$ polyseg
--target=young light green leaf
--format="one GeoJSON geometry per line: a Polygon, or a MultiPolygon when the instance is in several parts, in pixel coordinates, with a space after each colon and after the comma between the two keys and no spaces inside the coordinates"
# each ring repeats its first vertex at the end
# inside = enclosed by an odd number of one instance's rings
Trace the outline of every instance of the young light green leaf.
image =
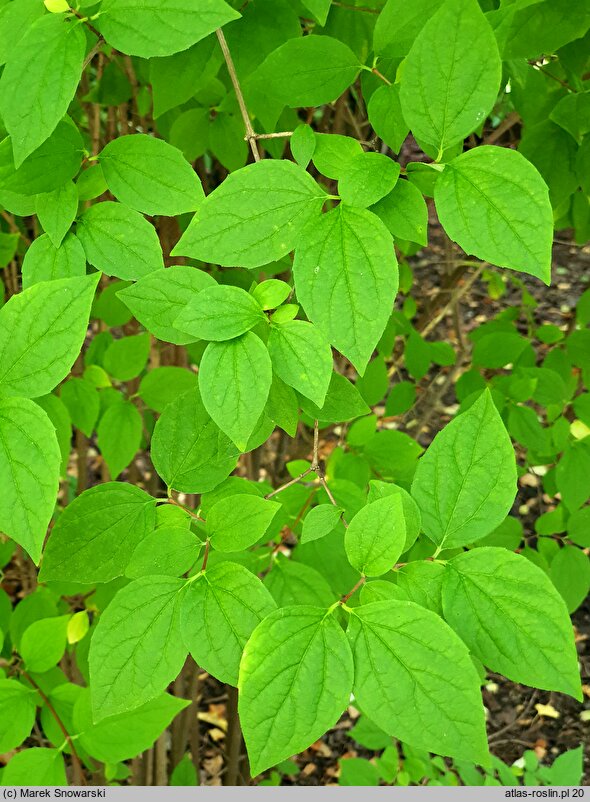
{"type": "Polygon", "coordinates": [[[141,444],[143,423],[141,414],[133,403],[127,400],[122,400],[118,403],[113,404],[102,414],[97,430],[97,444],[106,463],[111,476],[114,480],[131,463],[141,444]]]}
{"type": "Polygon", "coordinates": [[[437,435],[418,465],[412,486],[412,495],[420,507],[424,532],[441,549],[466,545],[487,535],[501,523],[509,512],[516,494],[516,461],[511,442],[490,393],[486,390],[468,410],[453,420],[437,435]]]}
{"type": "Polygon", "coordinates": [[[253,776],[306,748],[334,725],[349,702],[353,679],[352,655],[344,633],[334,616],[316,606],[285,607],[270,614],[257,626],[245,648],[240,667],[239,682],[239,713],[253,776]]]}
{"type": "Polygon", "coordinates": [[[13,679],[0,679],[0,749],[4,754],[19,746],[30,734],[35,721],[36,709],[36,696],[35,692],[13,679]]]}
{"type": "Polygon", "coordinates": [[[207,347],[202,357],[199,374],[199,384],[203,403],[207,411],[222,431],[226,433],[240,450],[244,451],[264,409],[269,393],[272,380],[272,367],[267,348],[255,333],[249,332],[240,337],[223,343],[211,342],[207,347]]]}
{"type": "Polygon", "coordinates": [[[345,547],[350,564],[365,576],[379,576],[392,569],[403,550],[406,539],[406,530],[401,495],[389,495],[364,506],[352,519],[345,533],[345,547]]]}
{"type": "Polygon", "coordinates": [[[27,670],[37,673],[43,673],[54,667],[63,657],[67,642],[67,628],[71,615],[66,615],[48,618],[35,621],[26,629],[22,637],[19,649],[21,656],[25,663],[27,670]]]}
{"type": "Polygon", "coordinates": [[[224,480],[235,468],[238,457],[237,449],[207,413],[198,387],[183,394],[166,406],[154,429],[151,446],[151,456],[155,469],[169,487],[182,492],[201,493],[210,491],[224,480]]]}
{"type": "Polygon", "coordinates": [[[25,255],[22,266],[22,275],[23,289],[27,289],[32,286],[41,282],[84,276],[86,275],[86,259],[83,247],[75,235],[69,234],[57,248],[47,234],[43,234],[32,242],[25,255]]]}
{"type": "Polygon", "coordinates": [[[89,691],[84,691],[77,700],[74,709],[74,721],[80,744],[94,759],[113,764],[132,758],[149,748],[158,737],[169,725],[178,713],[189,705],[191,701],[164,694],[159,696],[132,711],[102,719],[98,724],[93,724],[89,691]]]}
{"type": "Polygon", "coordinates": [[[551,249],[553,233],[553,216],[546,185],[534,166],[516,151],[494,146],[483,146],[471,150],[455,158],[448,164],[435,185],[435,203],[440,220],[449,236],[468,253],[502,267],[507,267],[534,275],[549,285],[551,278],[551,249]]]}
{"type": "Polygon", "coordinates": [[[240,287],[217,284],[204,289],[189,301],[174,322],[175,327],[197,339],[213,341],[224,341],[240,336],[261,322],[267,321],[260,305],[253,296],[240,287]]]}
{"type": "Polygon", "coordinates": [[[167,577],[151,576],[136,580],[119,591],[101,616],[90,644],[89,659],[94,723],[111,716],[137,708],[159,695],[179,673],[187,656],[187,650],[182,641],[179,616],[181,593],[186,581],[167,577]]]}
{"type": "Polygon", "coordinates": [[[34,562],[38,564],[47,528],[53,512],[59,483],[61,456],[54,428],[45,412],[36,404],[26,399],[3,398],[0,402],[0,481],[3,489],[0,504],[0,529],[19,544],[28,552],[34,562]]]}
{"type": "Polygon", "coordinates": [[[72,377],[60,387],[60,396],[69,413],[73,425],[79,429],[88,437],[92,435],[100,410],[100,398],[97,389],[89,382],[83,379],[72,377]]]}
{"type": "Polygon", "coordinates": [[[114,340],[105,351],[103,359],[103,366],[109,375],[120,381],[129,381],[139,375],[145,367],[149,357],[150,345],[150,336],[147,332],[139,335],[133,335],[114,340]]]}
{"type": "Polygon", "coordinates": [[[257,81],[263,83],[268,94],[276,98],[285,105],[295,108],[299,107],[318,106],[336,100],[356,79],[361,66],[355,53],[345,44],[337,39],[323,35],[289,39],[266,58],[255,74],[257,81]]]}
{"type": "Polygon", "coordinates": [[[292,287],[284,281],[276,279],[268,279],[256,285],[251,292],[252,295],[264,310],[276,309],[292,294],[292,287]]]}
{"type": "Polygon", "coordinates": [[[471,650],[489,669],[503,674],[514,681],[540,688],[567,693],[582,700],[578,664],[571,623],[564,602],[545,573],[526,559],[505,549],[484,547],[460,554],[447,563],[442,592],[444,616],[471,650]]]}
{"type": "Polygon", "coordinates": [[[179,345],[183,345],[194,341],[194,337],[176,329],[175,320],[191,298],[202,290],[213,285],[215,281],[210,275],[193,267],[178,265],[174,265],[163,271],[156,270],[125,289],[120,290],[118,294],[139,322],[159,339],[179,345]]]}
{"type": "Polygon", "coordinates": [[[196,210],[203,199],[204,195],[199,178],[178,149],[164,141],[145,134],[137,134],[115,138],[100,152],[99,159],[109,189],[118,200],[131,208],[148,215],[164,215],[171,216],[196,210]]]}
{"type": "Polygon", "coordinates": [[[39,195],[36,199],[36,211],[39,221],[48,235],[54,247],[59,248],[76,215],[78,207],[78,194],[75,183],[68,181],[61,186],[51,192],[39,195]]]}
{"type": "Polygon", "coordinates": [[[0,80],[0,112],[7,130],[11,137],[16,167],[43,142],[49,137],[65,114],[77,88],[81,75],[86,46],[86,39],[83,27],[74,17],[61,14],[48,14],[37,19],[24,34],[18,47],[10,57],[0,80]]]}
{"type": "Polygon", "coordinates": [[[208,536],[216,550],[226,552],[240,552],[259,541],[267,530],[280,507],[278,503],[251,494],[238,494],[225,497],[215,503],[207,515],[206,522],[208,536]]]}
{"type": "Polygon", "coordinates": [[[391,237],[382,222],[369,211],[341,205],[309,224],[296,250],[293,268],[297,296],[311,321],[316,324],[334,346],[352,362],[358,371],[362,374],[390,316],[398,285],[398,268],[391,237]],[[348,325],[341,325],[344,319],[348,325]]]}
{"type": "Polygon", "coordinates": [[[107,582],[122,575],[136,547],[154,527],[156,500],[137,487],[124,483],[112,482],[99,485],[84,492],[68,505],[57,520],[45,549],[40,575],[40,581],[70,581],[84,583],[107,582]]]}
{"type": "Polygon", "coordinates": [[[479,688],[479,678],[467,649],[461,640],[439,616],[411,602],[397,601],[383,601],[356,607],[351,612],[348,634],[353,649],[355,669],[354,694],[364,712],[384,731],[416,748],[479,763],[486,763],[488,759],[484,711],[479,688]]]}
{"type": "MultiPolygon", "coordinates": [[[[4,138],[0,144],[0,189],[25,196],[31,196],[41,193],[51,192],[73,178],[79,170],[83,154],[83,140],[76,126],[67,118],[58,124],[53,133],[16,168],[13,156],[13,145],[10,138],[4,138]]],[[[17,211],[21,214],[34,214],[36,206],[36,198],[31,198],[27,200],[31,207],[25,209],[18,207],[17,211]]]]}
{"type": "Polygon", "coordinates": [[[293,249],[306,223],[320,213],[326,194],[304,169],[288,161],[264,160],[231,173],[222,184],[207,197],[171,254],[189,256],[207,262],[228,266],[257,267],[281,258],[293,249]]]}
{"type": "Polygon", "coordinates": [[[155,229],[141,214],[119,203],[106,201],[90,206],[79,219],[76,232],[84,248],[87,260],[104,273],[124,279],[139,279],[163,267],[163,258],[160,243],[155,229]]]}
{"type": "Polygon", "coordinates": [[[365,208],[372,205],[391,192],[397,182],[400,172],[399,164],[381,153],[367,152],[354,157],[347,164],[340,177],[338,184],[338,189],[342,202],[356,207],[365,208]]]}
{"type": "Polygon", "coordinates": [[[394,238],[400,238],[423,245],[427,245],[428,210],[423,195],[415,185],[406,180],[399,180],[392,191],[369,210],[375,214],[382,220],[394,238]]]}
{"type": "Polygon", "coordinates": [[[140,542],[133,553],[125,572],[126,576],[133,579],[151,575],[180,577],[195,564],[202,544],[190,529],[170,525],[157,528],[140,542]]]}
{"type": "Polygon", "coordinates": [[[59,787],[68,786],[62,752],[56,749],[32,747],[19,752],[11,759],[2,774],[2,784],[6,786],[28,786],[59,787]]]}
{"type": "Polygon", "coordinates": [[[495,36],[477,0],[447,0],[437,12],[427,20],[417,37],[404,63],[400,97],[404,116],[415,137],[436,147],[440,154],[449,147],[460,141],[482,124],[496,101],[502,73],[501,61],[495,36]]]}
{"type": "Polygon", "coordinates": [[[273,326],[268,340],[268,347],[274,372],[287,384],[295,389],[320,407],[324,404],[333,370],[333,358],[330,346],[319,329],[305,321],[295,320],[279,325],[273,326]]]}
{"type": "MultiPolygon", "coordinates": [[[[422,530],[422,526],[420,510],[417,504],[408,491],[398,485],[387,482],[375,480],[369,481],[369,490],[367,502],[371,503],[381,498],[391,495],[399,495],[401,499],[406,531],[406,541],[403,548],[402,553],[408,550],[414,543],[422,530]]],[[[389,443],[391,447],[395,448],[395,444],[389,443]]],[[[369,444],[374,441],[373,437],[369,444]]]]}
{"type": "Polygon", "coordinates": [[[186,49],[232,20],[237,19],[241,16],[222,0],[185,0],[182,6],[173,6],[165,0],[105,0],[101,5],[99,23],[100,31],[111,46],[127,54],[144,58],[150,58],[156,56],[168,56],[186,49]]]}
{"type": "Polygon", "coordinates": [[[342,509],[331,504],[321,504],[312,508],[305,517],[303,523],[301,539],[301,544],[317,540],[329,534],[335,529],[339,522],[342,514],[342,509]]]}
{"type": "Polygon", "coordinates": [[[68,373],[78,354],[86,333],[91,303],[99,275],[85,277],[62,279],[38,284],[14,296],[0,310],[0,388],[5,394],[36,397],[49,393],[68,373]]]}
{"type": "Polygon", "coordinates": [[[260,580],[243,566],[230,562],[223,562],[204,572],[188,586],[182,602],[181,613],[181,628],[185,644],[198,665],[221,681],[237,686],[239,666],[244,647],[253,631],[263,618],[277,608],[273,599],[260,580]]]}

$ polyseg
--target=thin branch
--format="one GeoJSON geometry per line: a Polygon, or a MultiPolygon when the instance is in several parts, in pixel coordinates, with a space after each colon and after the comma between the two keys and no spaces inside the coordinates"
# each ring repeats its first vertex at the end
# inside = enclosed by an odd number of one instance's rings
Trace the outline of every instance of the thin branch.
{"type": "Polygon", "coordinates": [[[431,332],[445,316],[449,308],[453,306],[458,300],[466,294],[481,274],[488,263],[482,263],[465,282],[462,286],[458,287],[438,313],[428,322],[420,332],[421,336],[425,336],[431,332]]]}
{"type": "Polygon", "coordinates": [[[201,571],[205,571],[207,566],[208,559],[210,548],[210,541],[208,537],[205,542],[205,548],[203,560],[201,568],[201,571]]]}
{"type": "Polygon", "coordinates": [[[375,67],[373,67],[371,71],[374,74],[381,79],[384,83],[388,85],[392,85],[392,82],[388,79],[375,67]]]}
{"type": "MultiPolygon", "coordinates": [[[[257,133],[253,133],[253,137],[257,140],[261,140],[279,138],[288,138],[293,135],[293,131],[282,131],[284,132],[263,133],[261,134],[257,133]]],[[[248,140],[248,135],[244,139],[248,140]]]]}
{"type": "Polygon", "coordinates": [[[313,452],[312,463],[312,469],[316,469],[319,465],[319,458],[318,454],[319,450],[319,421],[316,419],[314,422],[313,452]]]}
{"type": "Polygon", "coordinates": [[[75,772],[78,776],[80,785],[86,785],[86,780],[83,771],[81,762],[71,737],[61,719],[50,700],[41,688],[26,671],[22,670],[22,675],[33,687],[40,695],[55,720],[67,743],[70,749],[75,772]]]}
{"type": "Polygon", "coordinates": [[[309,467],[301,473],[296,477],[269,493],[265,497],[266,499],[270,499],[289,487],[300,482],[301,480],[313,471],[313,467],[309,467]]]}
{"type": "Polygon", "coordinates": [[[83,64],[83,70],[85,69],[99,51],[101,46],[104,41],[103,37],[101,35],[94,46],[90,51],[86,57],[83,64]]]}
{"type": "Polygon", "coordinates": [[[366,577],[363,575],[351,590],[339,600],[340,605],[344,605],[350,598],[366,581],[366,577]]]}
{"type": "Polygon", "coordinates": [[[199,521],[204,523],[206,519],[204,519],[188,507],[182,504],[172,497],[171,496],[167,498],[167,502],[172,504],[178,507],[188,513],[192,517],[199,521]]]}
{"type": "Polygon", "coordinates": [[[246,133],[245,139],[249,144],[255,161],[257,162],[261,159],[257,144],[257,136],[253,129],[249,115],[233,61],[225,36],[222,29],[217,29],[216,33],[237,99],[244,124],[246,133]]]}

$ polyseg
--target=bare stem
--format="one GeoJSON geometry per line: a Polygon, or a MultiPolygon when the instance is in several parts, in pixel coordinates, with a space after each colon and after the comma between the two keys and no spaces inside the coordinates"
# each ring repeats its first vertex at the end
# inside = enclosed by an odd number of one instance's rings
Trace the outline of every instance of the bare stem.
{"type": "Polygon", "coordinates": [[[345,595],[340,599],[340,604],[345,604],[350,598],[366,581],[366,577],[363,575],[351,590],[345,595]]]}
{"type": "Polygon", "coordinates": [[[245,139],[248,141],[255,161],[257,162],[261,159],[257,144],[257,136],[253,129],[242,91],[229,48],[224,34],[222,29],[217,29],[216,33],[237,98],[246,133],[245,139]]]}

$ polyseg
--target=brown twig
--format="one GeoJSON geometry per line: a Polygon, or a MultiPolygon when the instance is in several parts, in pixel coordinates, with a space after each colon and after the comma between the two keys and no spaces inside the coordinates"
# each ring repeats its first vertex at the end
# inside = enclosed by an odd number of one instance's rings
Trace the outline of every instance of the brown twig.
{"type": "Polygon", "coordinates": [[[363,574],[358,581],[352,589],[340,599],[339,604],[344,605],[350,598],[366,581],[366,578],[363,574]]]}
{"type": "Polygon", "coordinates": [[[225,36],[222,29],[217,29],[216,33],[230,77],[233,86],[235,91],[246,132],[245,140],[248,141],[254,159],[257,163],[261,158],[257,144],[257,136],[253,129],[249,115],[233,61],[225,36]]]}
{"type": "Polygon", "coordinates": [[[22,675],[40,695],[57,724],[65,739],[70,749],[71,753],[74,770],[74,783],[83,786],[87,785],[80,759],[76,750],[72,739],[61,719],[48,697],[41,688],[26,671],[22,670],[22,675]]]}

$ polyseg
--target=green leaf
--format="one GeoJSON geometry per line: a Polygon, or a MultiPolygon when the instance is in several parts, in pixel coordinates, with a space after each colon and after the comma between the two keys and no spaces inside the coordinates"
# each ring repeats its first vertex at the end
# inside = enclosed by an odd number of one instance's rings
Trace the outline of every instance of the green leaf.
{"type": "Polygon", "coordinates": [[[503,674],[514,681],[540,688],[568,693],[581,701],[580,680],[572,628],[565,604],[546,574],[527,559],[501,548],[479,548],[457,556],[447,563],[443,587],[443,606],[445,617],[471,650],[489,669],[503,674]]]}
{"type": "MultiPolygon", "coordinates": [[[[197,90],[211,80],[219,67],[219,60],[223,57],[219,51],[215,52],[216,37],[209,36],[189,48],[167,57],[154,58],[149,61],[149,74],[152,91],[155,118],[191,99],[197,90]]],[[[209,110],[205,112],[208,121],[209,110]]]]}
{"type": "Polygon", "coordinates": [[[404,593],[407,599],[442,616],[442,608],[441,593],[443,578],[445,573],[444,566],[439,563],[422,561],[415,561],[401,567],[396,571],[398,586],[404,593]]]}
{"type": "Polygon", "coordinates": [[[492,146],[482,146],[464,153],[447,164],[435,187],[435,203],[440,220],[448,235],[468,253],[497,265],[525,272],[542,279],[546,284],[550,284],[551,252],[553,229],[553,215],[545,183],[535,168],[519,153],[510,149],[492,146]]]}
{"type": "Polygon", "coordinates": [[[141,445],[143,423],[141,414],[132,402],[123,399],[120,403],[115,403],[106,410],[100,420],[97,430],[97,444],[106,463],[112,478],[116,478],[133,460],[141,445]]]}
{"type": "Polygon", "coordinates": [[[290,285],[283,281],[276,279],[267,279],[254,287],[252,291],[252,295],[264,310],[276,309],[291,295],[292,289],[290,285]]]}
{"type": "Polygon", "coordinates": [[[167,577],[151,576],[136,580],[119,591],[101,616],[90,644],[89,657],[93,716],[95,724],[110,716],[137,708],[159,695],[179,673],[186,659],[187,651],[182,642],[179,612],[180,593],[186,581],[167,577]]]}
{"type": "Polygon", "coordinates": [[[310,605],[327,607],[333,603],[336,595],[322,574],[317,570],[305,564],[296,562],[278,553],[273,559],[271,569],[264,578],[264,584],[280,608],[292,605],[310,605]]]}
{"type": "Polygon", "coordinates": [[[202,545],[193,532],[180,526],[160,526],[144,538],[137,546],[128,564],[125,572],[126,576],[133,579],[151,575],[179,577],[190,569],[195,563],[202,545]]]}
{"type": "Polygon", "coordinates": [[[569,613],[573,613],[584,601],[590,590],[590,559],[582,550],[574,546],[566,545],[560,549],[551,561],[549,575],[555,586],[565,602],[569,613]]]}
{"type": "Polygon", "coordinates": [[[279,325],[272,326],[268,342],[268,347],[274,372],[287,384],[319,406],[324,403],[332,375],[333,365],[332,351],[329,344],[317,327],[305,321],[295,320],[279,325]]]}
{"type": "Polygon", "coordinates": [[[138,376],[145,367],[149,356],[150,346],[150,337],[148,333],[124,337],[113,341],[104,352],[103,367],[110,375],[120,381],[128,381],[138,376]]]}
{"type": "Polygon", "coordinates": [[[365,208],[375,203],[388,194],[394,188],[400,173],[400,165],[388,157],[380,153],[367,152],[354,157],[348,162],[339,179],[338,189],[342,202],[356,207],[365,208]]]}
{"type": "Polygon", "coordinates": [[[238,494],[225,497],[214,504],[208,513],[206,520],[207,532],[213,546],[216,550],[226,552],[237,552],[245,549],[259,541],[267,530],[280,507],[278,503],[251,494],[238,494]]]}
{"type": "Polygon", "coordinates": [[[479,763],[487,763],[489,758],[486,737],[484,711],[479,688],[479,678],[466,647],[459,638],[439,616],[411,602],[385,601],[364,605],[351,611],[348,635],[353,649],[355,669],[354,694],[362,710],[384,731],[416,748],[479,763]]]}
{"type": "MultiPolygon", "coordinates": [[[[83,154],[83,140],[78,130],[68,118],[58,124],[54,132],[16,168],[12,153],[14,146],[9,137],[0,141],[0,189],[21,195],[31,196],[41,193],[51,192],[73,178],[80,168],[83,154]]],[[[31,210],[17,209],[21,214],[34,213],[37,200],[30,198],[31,210]]]]}
{"type": "Polygon", "coordinates": [[[551,120],[558,124],[567,131],[577,140],[579,145],[582,141],[584,135],[590,131],[590,92],[577,92],[565,96],[557,103],[549,116],[551,120]]]}
{"type": "Polygon", "coordinates": [[[364,152],[359,142],[351,137],[335,134],[321,134],[315,133],[315,148],[313,154],[313,163],[320,173],[326,177],[338,180],[352,158],[364,152]]]}
{"type": "Polygon", "coordinates": [[[375,214],[381,219],[394,238],[401,238],[424,246],[428,244],[427,232],[428,220],[428,210],[422,194],[413,183],[406,180],[399,180],[392,191],[369,210],[375,214]]]}
{"type": "Polygon", "coordinates": [[[173,256],[188,256],[207,262],[228,266],[257,267],[282,258],[294,248],[306,223],[318,215],[326,198],[325,193],[304,169],[288,161],[263,160],[232,173],[206,198],[180,240],[172,252],[173,256]]]}
{"type": "Polygon", "coordinates": [[[273,599],[260,580],[243,566],[230,562],[223,562],[200,574],[188,587],[183,599],[181,611],[181,625],[184,642],[198,665],[222,682],[237,686],[240,661],[244,647],[253,631],[263,618],[277,608],[273,599]]]}
{"type": "Polygon", "coordinates": [[[72,432],[72,425],[68,410],[58,396],[54,394],[49,394],[35,399],[35,403],[46,413],[54,429],[61,455],[60,473],[61,477],[66,477],[68,468],[71,448],[72,432]]]}
{"type": "Polygon", "coordinates": [[[31,690],[15,680],[11,679],[0,679],[0,749],[2,753],[6,753],[19,746],[30,734],[35,721],[36,709],[36,694],[31,690]]]}
{"type": "Polygon", "coordinates": [[[45,672],[57,665],[64,655],[67,641],[67,628],[71,615],[62,616],[43,619],[34,622],[27,628],[23,634],[19,650],[22,658],[28,671],[39,673],[45,672]]]}
{"type": "Polygon", "coordinates": [[[211,342],[207,347],[202,357],[199,374],[199,383],[203,403],[207,411],[223,432],[233,441],[240,451],[244,451],[264,409],[269,393],[272,380],[272,370],[271,361],[266,347],[255,333],[249,332],[240,337],[223,343],[211,342]]]}
{"type": "Polygon", "coordinates": [[[33,747],[22,751],[12,757],[2,774],[2,785],[7,786],[28,786],[59,787],[68,786],[62,752],[58,749],[42,748],[33,747]]]}
{"type": "Polygon", "coordinates": [[[293,108],[301,107],[318,106],[334,101],[354,82],[361,68],[358,58],[348,46],[337,39],[324,35],[320,36],[306,36],[288,40],[267,57],[255,75],[262,82],[268,95],[293,108]]]}
{"type": "Polygon", "coordinates": [[[234,19],[238,19],[240,15],[222,0],[185,0],[182,6],[172,6],[165,0],[105,0],[101,5],[98,25],[102,34],[111,46],[127,54],[144,58],[150,58],[156,56],[167,56],[185,50],[217,29],[234,19]]]}
{"type": "Polygon", "coordinates": [[[239,684],[239,713],[253,776],[306,748],[334,725],[349,702],[353,678],[352,656],[344,633],[333,615],[320,608],[308,606],[286,607],[270,614],[257,626],[246,646],[240,667],[239,684]]]}
{"type": "Polygon", "coordinates": [[[236,448],[206,412],[198,387],[183,394],[166,406],[154,429],[151,445],[151,456],[155,469],[169,487],[181,492],[202,493],[210,491],[224,480],[235,468],[238,456],[236,448]]]}
{"type": "Polygon", "coordinates": [[[0,401],[0,483],[2,487],[2,495],[0,499],[0,529],[26,550],[35,563],[39,562],[46,531],[54,509],[59,483],[61,456],[54,428],[45,412],[34,402],[21,398],[5,398],[0,401]]]}
{"type": "Polygon", "coordinates": [[[35,20],[44,14],[45,10],[44,5],[37,0],[23,0],[17,3],[6,3],[0,10],[0,64],[5,64],[14,52],[23,36],[35,20]]]}
{"type": "Polygon", "coordinates": [[[345,547],[350,564],[364,576],[380,576],[393,568],[403,550],[406,539],[406,530],[401,495],[390,495],[366,505],[354,516],[345,532],[345,547]]]}
{"type": "Polygon", "coordinates": [[[102,719],[99,723],[93,725],[89,691],[81,694],[74,708],[74,718],[81,746],[95,759],[107,763],[116,763],[135,757],[150,747],[158,737],[170,724],[177,714],[189,705],[191,701],[164,694],[159,696],[132,711],[102,719]]]}
{"type": "Polygon", "coordinates": [[[179,150],[166,142],[145,134],[135,134],[114,139],[100,152],[99,159],[109,189],[117,199],[131,208],[148,215],[162,215],[171,216],[196,210],[205,196],[198,177],[179,150]]]}
{"type": "Polygon", "coordinates": [[[60,387],[60,395],[61,399],[68,410],[73,425],[81,431],[88,437],[92,435],[100,410],[100,397],[95,387],[89,382],[80,378],[71,378],[60,387]]]}
{"type": "Polygon", "coordinates": [[[48,14],[37,19],[26,32],[8,61],[0,80],[0,113],[12,141],[16,167],[20,166],[24,159],[49,137],[65,114],[78,86],[81,75],[86,46],[86,39],[83,27],[77,19],[61,14],[48,14]]]}
{"type": "Polygon", "coordinates": [[[300,542],[305,543],[319,539],[329,534],[336,528],[340,520],[342,513],[342,509],[331,504],[320,504],[309,511],[305,517],[303,522],[302,533],[300,542]]]}
{"type": "Polygon", "coordinates": [[[14,296],[0,310],[0,388],[4,394],[35,397],[49,393],[68,373],[76,358],[86,335],[91,303],[99,275],[85,277],[62,279],[38,284],[14,296]]]}
{"type": "Polygon", "coordinates": [[[476,0],[447,0],[437,12],[427,20],[417,37],[405,61],[401,84],[400,96],[404,117],[415,137],[436,147],[440,155],[446,149],[462,140],[484,122],[496,101],[502,74],[501,60],[494,34],[476,0]]]}
{"type": "Polygon", "coordinates": [[[40,581],[71,581],[83,583],[107,582],[122,575],[136,547],[154,527],[156,501],[140,489],[130,484],[112,482],[102,484],[87,490],[69,504],[60,515],[53,529],[45,550],[40,575],[40,581]]]}
{"type": "Polygon", "coordinates": [[[590,440],[583,440],[569,443],[557,465],[555,479],[564,504],[573,513],[585,503],[590,495],[590,440]]]}
{"type": "Polygon", "coordinates": [[[374,48],[376,53],[383,57],[393,58],[406,56],[417,36],[425,25],[425,21],[430,20],[445,0],[415,0],[410,4],[402,0],[387,0],[383,9],[377,20],[374,33],[374,48]]]}
{"type": "Polygon", "coordinates": [[[87,260],[104,273],[124,279],[139,279],[163,267],[162,251],[156,230],[141,214],[118,203],[106,201],[90,206],[79,219],[76,232],[84,248],[87,260]]]}
{"type": "Polygon", "coordinates": [[[298,164],[306,169],[312,157],[316,146],[316,138],[313,129],[308,124],[299,124],[294,130],[290,140],[290,147],[293,157],[298,164]]]}
{"type": "Polygon", "coordinates": [[[436,437],[419,463],[412,486],[412,494],[421,509],[424,533],[441,549],[466,545],[487,535],[501,523],[509,512],[516,494],[516,463],[512,444],[490,394],[486,389],[468,410],[449,423],[436,437]]]}
{"type": "Polygon", "coordinates": [[[391,237],[382,222],[369,211],[341,205],[310,224],[296,250],[293,268],[297,296],[310,319],[336,348],[351,361],[357,370],[362,374],[390,316],[398,285],[398,268],[391,237]],[[343,327],[342,320],[348,321],[343,327]]]}
{"type": "Polygon", "coordinates": [[[370,98],[367,109],[368,118],[376,134],[391,148],[394,153],[398,153],[409,132],[409,127],[404,118],[401,106],[399,88],[398,84],[379,86],[370,98]]]}
{"type": "Polygon", "coordinates": [[[22,265],[22,277],[23,289],[27,289],[32,286],[41,282],[78,277],[86,275],[86,259],[83,247],[75,235],[69,233],[59,247],[55,246],[47,234],[43,234],[32,242],[25,255],[22,265]]]}
{"type": "Polygon", "coordinates": [[[167,405],[175,400],[184,393],[197,388],[198,382],[196,374],[185,368],[166,366],[153,369],[143,376],[139,387],[138,394],[149,408],[161,413],[167,405]]]}
{"type": "MultiPolygon", "coordinates": [[[[376,500],[391,495],[399,495],[401,499],[406,530],[406,541],[404,545],[402,553],[408,550],[414,543],[422,530],[421,518],[420,511],[418,506],[410,494],[403,488],[393,484],[372,479],[369,483],[369,491],[367,499],[369,504],[376,500]]],[[[391,443],[394,449],[397,446],[393,443],[391,443]]]]}
{"type": "Polygon", "coordinates": [[[191,298],[204,289],[213,285],[215,281],[210,275],[193,267],[178,265],[174,265],[163,271],[156,270],[125,289],[120,290],[118,294],[137,320],[159,339],[179,345],[183,345],[194,341],[194,337],[179,331],[175,325],[175,320],[191,298]]]}
{"type": "Polygon", "coordinates": [[[343,376],[333,371],[325,401],[321,408],[317,407],[314,403],[302,397],[301,406],[304,412],[312,418],[329,422],[340,422],[350,420],[368,413],[370,409],[363,400],[355,386],[343,376]]]}
{"type": "Polygon", "coordinates": [[[39,195],[36,199],[36,211],[39,221],[48,235],[55,248],[59,247],[76,216],[78,205],[78,194],[75,184],[70,180],[51,192],[39,195]]]}
{"type": "Polygon", "coordinates": [[[240,336],[261,322],[265,322],[266,318],[260,305],[253,296],[240,287],[215,284],[217,285],[205,288],[189,301],[174,322],[175,327],[197,339],[216,341],[224,341],[240,336]]]}

